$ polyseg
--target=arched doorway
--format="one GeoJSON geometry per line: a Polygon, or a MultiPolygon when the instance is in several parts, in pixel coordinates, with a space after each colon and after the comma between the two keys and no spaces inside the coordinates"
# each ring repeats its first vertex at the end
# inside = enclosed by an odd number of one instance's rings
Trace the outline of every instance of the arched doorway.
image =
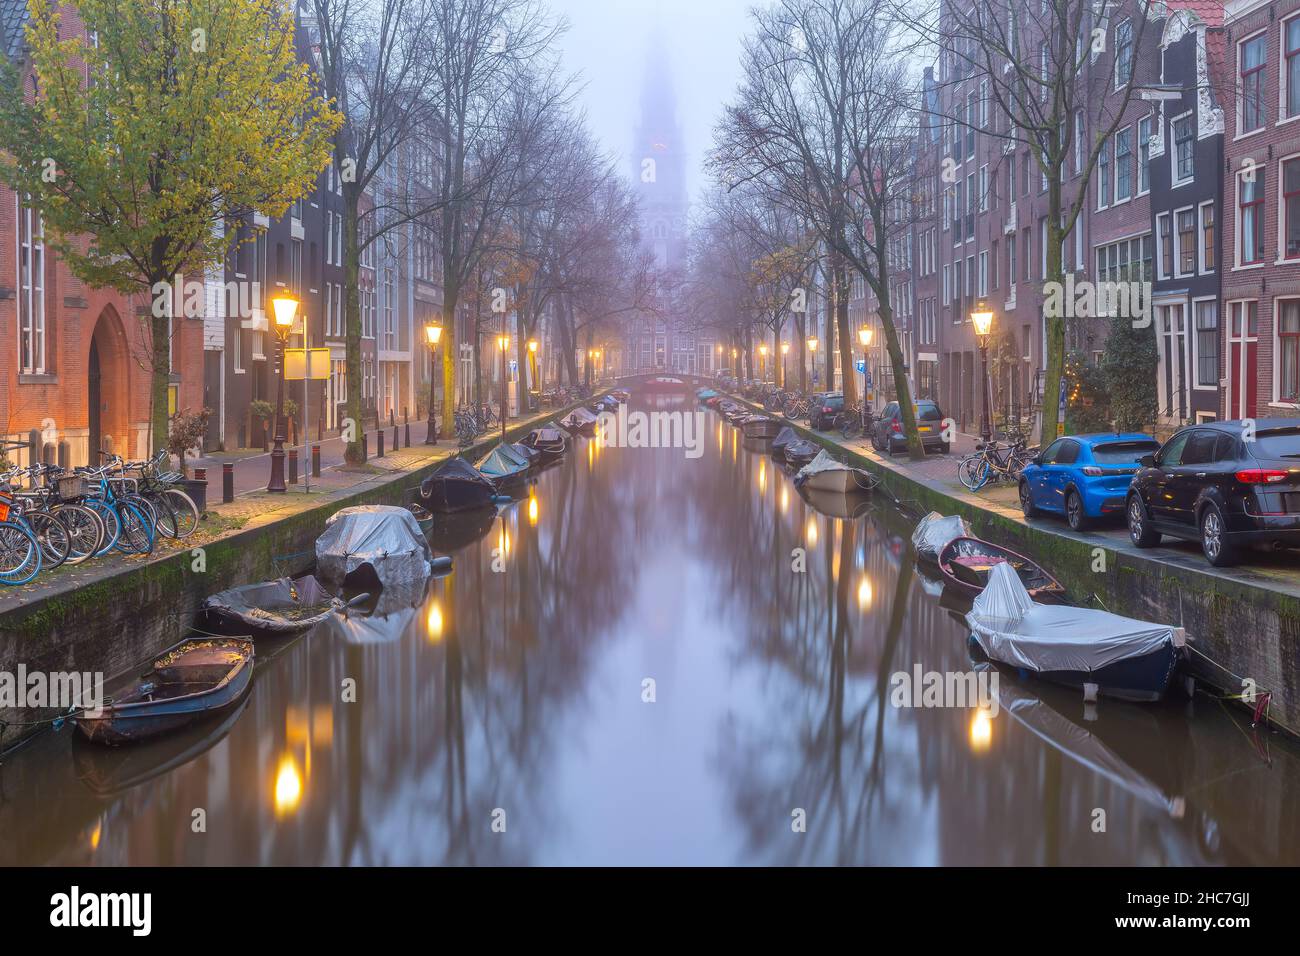
{"type": "Polygon", "coordinates": [[[102,447],[102,409],[103,405],[101,388],[102,382],[101,364],[99,354],[98,342],[92,337],[88,366],[88,446],[90,450],[90,465],[98,464],[98,456],[94,453],[102,447]]]}
{"type": "Polygon", "coordinates": [[[130,392],[130,358],[127,351],[126,338],[117,313],[110,307],[104,309],[95,324],[87,358],[87,462],[93,465],[100,462],[99,451],[132,455],[130,392]]]}

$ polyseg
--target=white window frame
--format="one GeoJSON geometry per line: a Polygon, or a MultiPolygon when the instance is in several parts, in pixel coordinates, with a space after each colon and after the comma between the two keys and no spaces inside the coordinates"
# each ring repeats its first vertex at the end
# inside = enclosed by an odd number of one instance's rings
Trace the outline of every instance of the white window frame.
{"type": "Polygon", "coordinates": [[[1172,212],[1163,212],[1156,215],[1154,240],[1155,246],[1154,253],[1156,278],[1160,280],[1172,279],[1174,276],[1165,272],[1163,254],[1163,239],[1162,222],[1168,222],[1170,231],[1171,266],[1175,274],[1177,270],[1177,246],[1173,231],[1175,224],[1172,212]]]}
{"type": "MultiPolygon", "coordinates": [[[[1205,253],[1204,232],[1205,219],[1204,212],[1206,207],[1214,208],[1215,201],[1211,199],[1199,204],[1197,208],[1197,233],[1196,237],[1197,253],[1197,264],[1200,273],[1207,275],[1216,273],[1221,256],[1216,249],[1216,257],[1215,268],[1209,268],[1206,263],[1205,253]]],[[[1221,246],[1221,225],[1220,218],[1216,215],[1214,225],[1216,245],[1221,246]]]]}
{"type": "Polygon", "coordinates": [[[1173,253],[1173,278],[1179,279],[1191,277],[1196,275],[1196,268],[1199,258],[1199,252],[1196,248],[1199,244],[1199,224],[1196,207],[1189,205],[1177,208],[1171,211],[1171,221],[1173,253]],[[1179,227],[1179,216],[1190,211],[1193,217],[1193,271],[1184,273],[1181,269],[1182,252],[1179,227]]]}
{"type": "Polygon", "coordinates": [[[1267,78],[1268,72],[1267,28],[1265,27],[1237,40],[1231,82],[1236,100],[1236,125],[1234,139],[1240,139],[1260,134],[1269,127],[1266,115],[1258,128],[1247,132],[1243,131],[1243,108],[1245,93],[1244,87],[1236,81],[1241,77],[1243,46],[1265,34],[1265,57],[1263,72],[1267,78]]]}
{"type": "Polygon", "coordinates": [[[1193,120],[1193,110],[1188,110],[1169,120],[1169,144],[1171,188],[1178,188],[1193,183],[1195,179],[1195,149],[1197,140],[1193,120]],[[1186,178],[1180,179],[1178,175],[1178,144],[1176,132],[1177,123],[1186,119],[1192,128],[1191,142],[1192,146],[1192,174],[1186,178]]]}
{"type": "Polygon", "coordinates": [[[43,239],[43,217],[33,204],[24,205],[21,195],[15,193],[16,211],[20,224],[15,230],[16,249],[17,327],[18,367],[21,374],[46,374],[46,318],[47,314],[45,281],[46,249],[43,239]],[[27,236],[28,266],[29,279],[25,283],[22,267],[24,230],[27,236]],[[23,365],[24,340],[28,340],[31,358],[30,364],[23,365]]]}
{"type": "Polygon", "coordinates": [[[1117,206],[1127,203],[1132,199],[1134,190],[1132,137],[1134,130],[1133,126],[1128,125],[1116,130],[1112,140],[1112,205],[1117,206]],[[1119,192],[1120,174],[1119,141],[1121,134],[1128,132],[1130,136],[1130,147],[1128,155],[1129,179],[1129,194],[1120,198],[1119,192]]]}
{"type": "Polygon", "coordinates": [[[1193,390],[1217,392],[1219,388],[1218,383],[1220,376],[1216,376],[1215,382],[1209,385],[1199,384],[1199,330],[1197,326],[1197,304],[1207,302],[1213,304],[1216,310],[1216,326],[1219,349],[1218,357],[1220,366],[1225,362],[1224,345],[1226,339],[1224,332],[1224,318],[1219,309],[1217,296],[1200,296],[1191,298],[1191,312],[1188,331],[1191,336],[1192,365],[1190,378],[1193,390]]]}
{"type": "Polygon", "coordinates": [[[1136,125],[1136,133],[1137,137],[1135,197],[1146,196],[1150,191],[1150,141],[1152,134],[1152,130],[1156,114],[1153,113],[1139,119],[1136,125]],[[1143,172],[1145,168],[1146,174],[1144,187],[1143,178],[1143,172]],[[1146,125],[1146,136],[1141,132],[1146,125]]]}

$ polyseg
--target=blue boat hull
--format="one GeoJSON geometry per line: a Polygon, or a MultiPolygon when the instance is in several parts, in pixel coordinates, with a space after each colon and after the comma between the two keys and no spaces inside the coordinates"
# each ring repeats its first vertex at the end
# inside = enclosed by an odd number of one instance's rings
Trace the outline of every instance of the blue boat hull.
{"type": "MultiPolygon", "coordinates": [[[[1036,677],[1066,686],[1082,689],[1084,684],[1096,684],[1102,696],[1134,701],[1156,701],[1163,697],[1181,659],[1180,650],[1170,641],[1166,641],[1157,649],[1147,654],[1124,659],[1090,672],[1078,671],[1030,671],[1017,667],[1017,672],[1023,676],[1036,677]]],[[[985,654],[973,635],[969,641],[980,654],[985,654]]],[[[1013,666],[1000,661],[994,661],[1005,666],[1013,666]]]]}

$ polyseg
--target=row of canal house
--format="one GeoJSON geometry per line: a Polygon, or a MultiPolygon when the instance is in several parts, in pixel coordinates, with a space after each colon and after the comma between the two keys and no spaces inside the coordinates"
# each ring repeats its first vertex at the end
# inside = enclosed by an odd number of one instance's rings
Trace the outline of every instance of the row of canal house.
{"type": "MultiPolygon", "coordinates": [[[[277,346],[268,300],[283,290],[300,299],[299,321],[287,344],[329,350],[329,379],[288,385],[287,395],[301,408],[294,428],[328,434],[340,427],[347,387],[344,343],[343,202],[338,170],[332,163],[319,177],[315,189],[278,220],[260,216],[226,225],[240,236],[223,269],[182,278],[186,295],[194,282],[203,284],[202,309],[178,308],[172,324],[170,410],[211,408],[206,449],[260,448],[266,440],[264,423],[251,413],[252,402],[276,398],[277,346]]],[[[8,460],[24,464],[34,456],[77,466],[97,459],[92,448],[142,458],[149,447],[148,315],[152,296],[92,289],[73,276],[61,259],[46,249],[39,209],[0,187],[0,341],[10,345],[0,349],[0,438],[27,443],[27,449],[9,449],[8,460]]],[[[426,321],[443,321],[440,262],[432,228],[405,226],[364,250],[360,269],[363,417],[367,424],[423,415],[433,364],[422,332],[426,321]]],[[[436,166],[431,149],[418,141],[392,156],[363,202],[362,229],[374,229],[376,200],[395,190],[433,191],[436,166]]],[[[0,39],[11,62],[23,63],[26,0],[0,0],[0,39]]],[[[455,317],[460,348],[457,401],[468,401],[473,384],[472,319],[466,302],[455,317]]],[[[298,23],[297,43],[304,59],[314,61],[310,21],[298,23]]],[[[67,7],[60,28],[68,38],[85,34],[74,7],[67,7]]]]}
{"type": "MultiPolygon", "coordinates": [[[[1189,422],[1241,417],[1295,415],[1300,402],[1300,0],[1172,0],[1143,6],[1131,1],[1093,5],[1083,35],[1104,34],[1079,76],[1088,106],[1074,116],[1075,149],[1066,160],[1064,202],[1077,198],[1087,154],[1078,146],[1118,113],[1130,71],[1136,75],[1134,94],[1099,156],[1077,224],[1062,250],[1064,267],[1076,282],[1150,282],[1150,311],[1160,356],[1156,375],[1161,432],[1189,422]]],[[[925,75],[925,100],[914,150],[923,178],[915,192],[915,209],[898,219],[897,251],[891,250],[894,308],[913,386],[969,429],[979,423],[981,367],[969,312],[981,298],[995,311],[989,353],[991,402],[996,414],[1031,420],[1043,402],[1046,182],[988,93],[988,81],[961,56],[945,55],[925,75]]],[[[1067,321],[1067,350],[1083,362],[1100,362],[1111,319],[1095,316],[1067,321]]],[[[877,409],[894,396],[879,334],[867,355],[877,409]]],[[[1019,0],[1024,49],[1038,49],[1034,13],[1042,0],[1019,0]]],[[[876,303],[861,283],[855,283],[851,313],[870,325],[876,303]]]]}

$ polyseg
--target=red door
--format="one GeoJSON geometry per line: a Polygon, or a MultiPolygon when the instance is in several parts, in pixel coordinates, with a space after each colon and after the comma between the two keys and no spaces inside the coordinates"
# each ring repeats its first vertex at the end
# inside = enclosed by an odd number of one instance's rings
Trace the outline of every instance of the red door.
{"type": "Polygon", "coordinates": [[[1228,379],[1230,383],[1228,418],[1255,418],[1257,409],[1257,302],[1252,301],[1231,303],[1230,310],[1228,379]]]}

